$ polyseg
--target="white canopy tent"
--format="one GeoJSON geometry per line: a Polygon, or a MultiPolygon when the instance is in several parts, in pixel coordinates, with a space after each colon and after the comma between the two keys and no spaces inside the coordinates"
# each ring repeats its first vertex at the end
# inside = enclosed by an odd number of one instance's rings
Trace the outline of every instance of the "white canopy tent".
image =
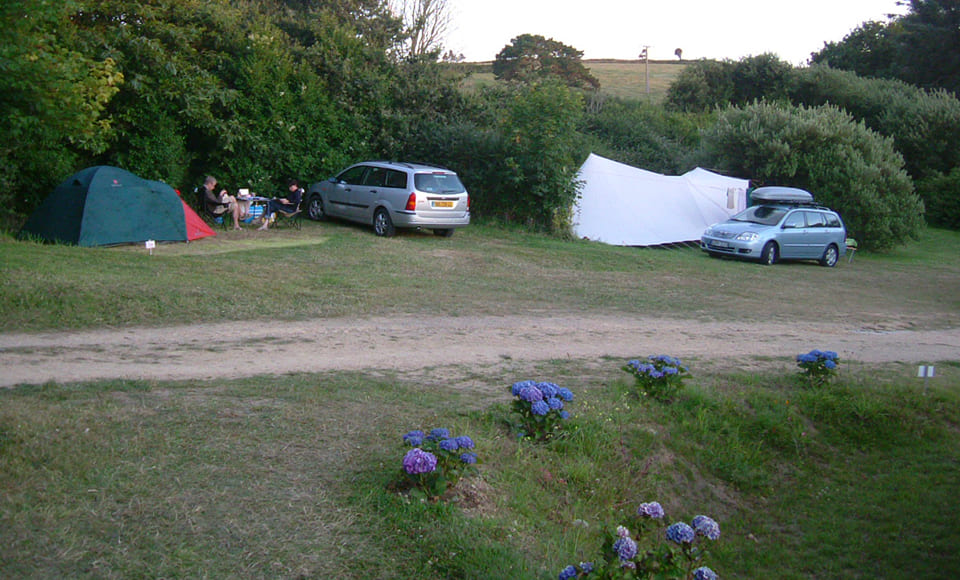
{"type": "Polygon", "coordinates": [[[709,225],[725,220],[733,214],[746,208],[746,196],[749,180],[727,177],[699,168],[680,176],[668,176],[629,166],[591,153],[580,169],[578,177],[583,183],[580,198],[574,208],[574,233],[579,237],[614,245],[633,246],[646,246],[685,242],[699,240],[702,233],[709,225]]]}

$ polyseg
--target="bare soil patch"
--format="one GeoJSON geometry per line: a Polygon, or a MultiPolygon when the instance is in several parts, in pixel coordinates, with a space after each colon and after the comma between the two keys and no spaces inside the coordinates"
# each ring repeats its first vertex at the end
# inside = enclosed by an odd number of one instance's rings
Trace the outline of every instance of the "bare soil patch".
{"type": "Polygon", "coordinates": [[[797,322],[785,323],[719,322],[612,315],[526,315],[424,318],[411,316],[346,319],[222,323],[143,328],[106,329],[75,332],[0,334],[0,386],[113,379],[174,380],[204,379],[339,370],[387,369],[399,372],[414,372],[426,368],[443,368],[452,375],[517,366],[518,362],[532,363],[558,359],[594,359],[607,356],[624,358],[660,354],[718,362],[733,359],[753,365],[783,365],[783,359],[814,348],[837,350],[845,361],[914,363],[956,360],[960,349],[960,329],[885,329],[842,322],[797,322]]]}

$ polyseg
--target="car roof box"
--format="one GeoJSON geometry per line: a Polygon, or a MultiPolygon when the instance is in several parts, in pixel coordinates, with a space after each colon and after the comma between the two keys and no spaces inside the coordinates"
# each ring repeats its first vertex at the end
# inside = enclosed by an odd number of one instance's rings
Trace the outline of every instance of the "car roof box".
{"type": "Polygon", "coordinates": [[[806,204],[813,202],[813,195],[805,190],[797,188],[780,186],[766,186],[757,188],[750,193],[750,199],[754,202],[781,203],[806,204]]]}

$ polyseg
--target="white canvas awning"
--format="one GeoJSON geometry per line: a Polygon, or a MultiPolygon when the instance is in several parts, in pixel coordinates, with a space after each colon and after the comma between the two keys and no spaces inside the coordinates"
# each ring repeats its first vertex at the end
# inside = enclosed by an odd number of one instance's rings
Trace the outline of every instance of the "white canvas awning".
{"type": "Polygon", "coordinates": [[[697,241],[706,227],[723,220],[746,207],[746,192],[749,185],[749,180],[726,177],[698,167],[681,176],[668,176],[629,166],[591,153],[579,172],[578,177],[583,183],[581,194],[574,211],[574,232],[577,236],[614,245],[644,246],[697,241]]]}

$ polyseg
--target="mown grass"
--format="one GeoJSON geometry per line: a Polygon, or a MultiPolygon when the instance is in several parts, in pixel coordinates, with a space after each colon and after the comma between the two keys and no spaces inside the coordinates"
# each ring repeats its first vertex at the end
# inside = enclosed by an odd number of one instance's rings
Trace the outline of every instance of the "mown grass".
{"type": "MultiPolygon", "coordinates": [[[[361,373],[252,378],[233,382],[50,384],[0,392],[0,530],[0,575],[7,577],[128,577],[553,578],[565,564],[596,559],[605,531],[628,516],[640,501],[659,500],[674,520],[709,513],[722,524],[722,538],[712,548],[708,564],[727,578],[931,578],[960,564],[953,507],[960,480],[960,404],[954,385],[941,383],[926,393],[891,366],[845,371],[834,384],[812,391],[792,373],[695,375],[682,396],[669,406],[638,398],[628,376],[610,359],[609,366],[563,382],[577,394],[566,436],[544,445],[515,440],[507,430],[509,387],[488,379],[473,390],[444,389],[444,385],[361,373]],[[479,476],[465,479],[448,502],[428,505],[390,491],[404,450],[400,437],[408,429],[442,426],[475,439],[482,463],[479,476]]],[[[580,360],[544,366],[543,375],[576,375],[580,360]]]]}
{"type": "MultiPolygon", "coordinates": [[[[780,370],[748,371],[753,360],[747,349],[739,359],[707,370],[691,360],[692,381],[670,406],[639,399],[619,360],[557,360],[537,365],[532,376],[489,375],[461,368],[455,385],[443,369],[406,374],[386,368],[360,373],[308,374],[227,381],[52,383],[0,391],[0,577],[554,578],[564,565],[597,558],[606,525],[616,525],[642,501],[659,500],[675,520],[705,513],[720,521],[722,534],[707,563],[726,578],[935,578],[959,565],[955,499],[960,487],[960,362],[936,360],[939,376],[924,386],[912,365],[844,363],[835,383],[812,391],[797,376],[788,352],[780,370]],[[409,429],[442,426],[475,439],[481,460],[479,476],[466,479],[446,503],[426,505],[390,491],[404,450],[400,436],[409,429]],[[575,391],[567,436],[539,446],[517,440],[506,430],[510,382],[528,378],[553,380],[575,391]]],[[[0,320],[8,331],[157,325],[246,317],[253,323],[266,317],[315,318],[421,312],[451,315],[575,312],[730,320],[848,320],[868,328],[944,328],[958,325],[958,234],[936,230],[889,254],[861,254],[833,269],[792,263],[772,268],[704,257],[698,250],[616,248],[580,241],[568,242],[491,226],[472,227],[447,240],[411,232],[386,241],[361,228],[325,222],[294,231],[226,233],[213,240],[159,247],[151,257],[141,248],[80,249],[0,240],[0,320]]]]}
{"type": "Polygon", "coordinates": [[[150,255],[140,246],[88,249],[65,246],[46,246],[0,238],[0,323],[8,330],[80,329],[134,325],[159,325],[202,321],[361,316],[409,312],[414,303],[430,315],[492,315],[522,312],[610,312],[710,320],[769,320],[783,316],[795,321],[829,319],[854,322],[867,328],[948,327],[960,323],[960,295],[953,291],[960,274],[956,251],[960,237],[955,231],[926,230],[920,239],[889,254],[861,254],[831,270],[807,262],[763,268],[751,263],[709,259],[697,249],[624,248],[583,241],[565,241],[495,226],[471,226],[448,240],[412,231],[388,240],[372,236],[368,229],[335,223],[306,223],[302,231],[223,233],[213,240],[163,245],[150,255]]]}

